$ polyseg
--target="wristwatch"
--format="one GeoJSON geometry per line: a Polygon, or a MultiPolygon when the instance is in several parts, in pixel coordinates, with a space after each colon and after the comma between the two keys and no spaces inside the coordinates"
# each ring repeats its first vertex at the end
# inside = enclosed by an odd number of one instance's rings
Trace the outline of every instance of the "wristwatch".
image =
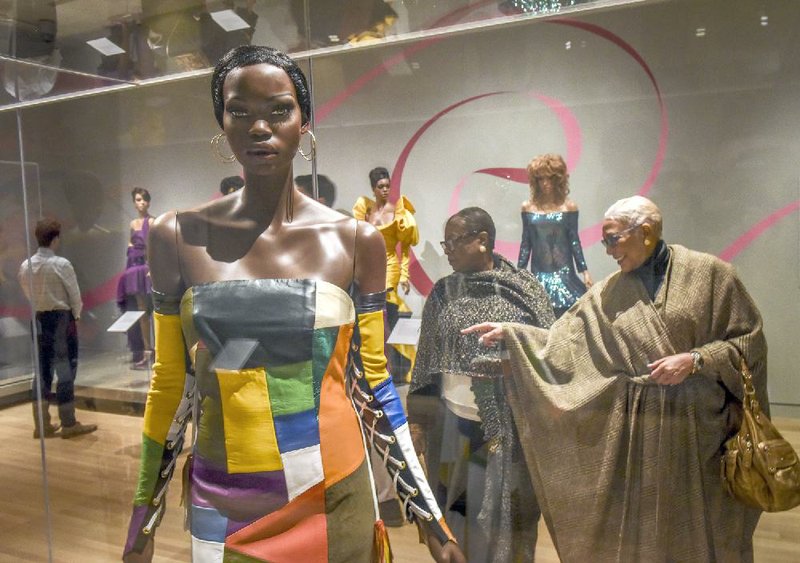
{"type": "Polygon", "coordinates": [[[693,361],[692,370],[690,375],[693,375],[699,371],[703,368],[704,363],[701,353],[695,350],[689,351],[692,356],[693,361]]]}

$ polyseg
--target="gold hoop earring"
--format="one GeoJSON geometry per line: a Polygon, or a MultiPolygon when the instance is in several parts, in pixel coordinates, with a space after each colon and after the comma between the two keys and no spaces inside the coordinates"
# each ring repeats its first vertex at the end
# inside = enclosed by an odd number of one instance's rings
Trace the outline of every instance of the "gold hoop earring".
{"type": "Polygon", "coordinates": [[[227,139],[224,133],[219,133],[211,138],[211,142],[212,150],[217,158],[219,160],[224,163],[232,163],[236,161],[236,156],[232,153],[229,155],[224,155],[221,150],[220,146],[223,141],[227,143],[227,139]]]}
{"type": "Polygon", "coordinates": [[[310,137],[310,151],[308,154],[303,151],[302,148],[298,147],[298,150],[303,159],[307,161],[312,161],[316,156],[316,139],[312,130],[308,130],[310,137]]]}

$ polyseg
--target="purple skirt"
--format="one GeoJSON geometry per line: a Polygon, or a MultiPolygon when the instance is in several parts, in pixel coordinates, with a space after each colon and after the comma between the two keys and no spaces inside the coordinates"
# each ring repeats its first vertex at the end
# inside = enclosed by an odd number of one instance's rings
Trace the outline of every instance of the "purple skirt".
{"type": "Polygon", "coordinates": [[[123,272],[120,282],[120,287],[118,291],[118,295],[126,296],[141,295],[149,295],[152,289],[148,266],[145,264],[131,266],[123,272]]]}

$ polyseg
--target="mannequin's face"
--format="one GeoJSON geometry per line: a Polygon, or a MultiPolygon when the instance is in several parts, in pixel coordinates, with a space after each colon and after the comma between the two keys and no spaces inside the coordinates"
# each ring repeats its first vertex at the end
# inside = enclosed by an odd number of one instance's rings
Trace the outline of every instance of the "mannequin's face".
{"type": "Polygon", "coordinates": [[[378,181],[376,185],[373,189],[373,193],[377,201],[382,203],[388,200],[389,195],[390,191],[390,181],[387,177],[378,181]]]}
{"type": "Polygon", "coordinates": [[[536,175],[535,180],[539,189],[540,194],[546,196],[550,196],[554,191],[555,187],[554,178],[544,173],[540,173],[536,175]]]}
{"type": "Polygon", "coordinates": [[[281,69],[268,64],[258,64],[238,68],[231,71],[226,78],[223,89],[224,108],[223,128],[229,144],[237,159],[248,173],[269,175],[277,171],[290,167],[298,148],[301,134],[307,129],[302,124],[301,111],[297,101],[293,83],[287,74],[281,69]]]}
{"type": "Polygon", "coordinates": [[[148,211],[150,206],[150,202],[145,199],[142,194],[136,193],[133,199],[134,205],[138,213],[143,214],[148,211]]]}

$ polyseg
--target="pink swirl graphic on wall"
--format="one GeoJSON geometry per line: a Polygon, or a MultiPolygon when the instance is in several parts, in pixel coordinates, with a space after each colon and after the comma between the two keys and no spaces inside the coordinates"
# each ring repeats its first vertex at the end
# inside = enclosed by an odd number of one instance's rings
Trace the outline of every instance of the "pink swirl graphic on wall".
{"type": "MultiPolygon", "coordinates": [[[[616,46],[633,59],[646,75],[654,91],[659,113],[659,132],[657,149],[649,172],[636,192],[646,196],[652,189],[663,167],[669,134],[669,124],[666,107],[659,84],[648,64],[636,49],[616,34],[598,25],[573,19],[556,18],[541,21],[544,23],[569,27],[595,35],[616,46]]],[[[316,122],[322,123],[343,104],[364,88],[413,55],[451,37],[440,36],[420,41],[403,49],[358,77],[332,98],[314,109],[316,122]]],[[[539,91],[531,91],[526,93],[533,100],[546,106],[556,117],[562,128],[566,144],[565,159],[571,172],[579,167],[583,148],[583,137],[579,122],[567,105],[539,91]]],[[[400,196],[404,170],[410,155],[417,143],[443,115],[484,98],[519,93],[506,91],[498,91],[476,95],[451,104],[427,120],[411,137],[400,152],[394,168],[391,197],[394,201],[400,196]]],[[[774,211],[748,229],[720,253],[721,259],[732,260],[765,234],[769,229],[800,210],[800,199],[774,211]]],[[[447,210],[451,214],[459,209],[459,196],[473,174],[487,175],[527,185],[527,174],[525,168],[489,167],[470,172],[461,177],[452,189],[447,210]]],[[[115,299],[117,276],[102,282],[82,295],[87,310],[115,299]]],[[[466,20],[472,12],[492,2],[481,0],[447,14],[428,26],[432,29],[466,20]]],[[[429,293],[433,283],[411,250],[411,282],[423,296],[429,293]]],[[[595,244],[601,239],[601,222],[581,230],[580,237],[585,247],[595,244]]],[[[0,307],[0,315],[28,318],[30,309],[27,305],[0,307]]],[[[518,250],[518,242],[497,241],[497,249],[504,254],[514,256],[518,250]]]]}
{"type": "Polygon", "coordinates": [[[769,229],[777,224],[782,220],[794,213],[800,211],[800,199],[799,199],[772,213],[754,225],[727,247],[719,254],[719,258],[730,262],[738,255],[742,252],[769,229]]]}
{"type": "MultiPolygon", "coordinates": [[[[648,77],[654,89],[659,109],[660,124],[658,148],[650,172],[637,192],[645,196],[652,188],[662,168],[666,151],[669,128],[666,108],[656,79],[643,57],[628,43],[605,28],[589,23],[565,19],[552,19],[545,23],[569,26],[586,31],[614,44],[634,59],[648,77]]],[[[579,122],[566,105],[560,101],[538,92],[529,92],[531,97],[543,103],[554,112],[562,127],[567,147],[565,157],[569,170],[574,171],[578,166],[582,149],[582,136],[579,122]]],[[[440,118],[457,108],[483,98],[504,94],[509,92],[493,92],[471,97],[452,104],[433,116],[417,130],[402,150],[394,167],[392,187],[390,198],[395,202],[402,191],[402,178],[404,169],[410,154],[419,140],[440,118]]],[[[486,174],[507,179],[515,182],[527,184],[527,174],[525,169],[507,168],[488,168],[475,171],[461,178],[452,191],[449,206],[450,215],[459,209],[458,198],[471,174],[486,174]]],[[[432,288],[433,282],[422,267],[412,249],[410,256],[410,272],[411,282],[422,295],[427,295],[432,288]]],[[[601,221],[579,233],[584,246],[589,246],[598,242],[601,237],[601,221]]],[[[518,243],[498,239],[496,243],[498,251],[506,255],[514,255],[518,250],[518,243]]],[[[404,60],[405,55],[402,51],[403,57],[396,60],[404,60]]]]}

